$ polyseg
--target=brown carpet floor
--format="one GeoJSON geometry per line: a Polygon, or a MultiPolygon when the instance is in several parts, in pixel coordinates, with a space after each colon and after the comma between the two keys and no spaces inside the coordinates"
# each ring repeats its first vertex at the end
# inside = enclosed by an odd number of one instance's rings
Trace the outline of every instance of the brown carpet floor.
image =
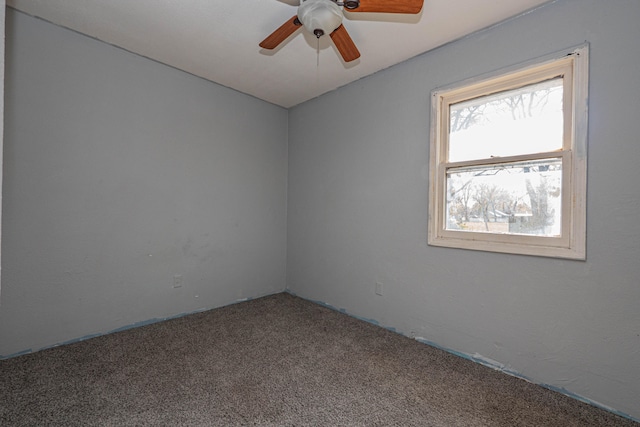
{"type": "Polygon", "coordinates": [[[639,427],[637,423],[423,344],[370,324],[287,294],[280,294],[10,359],[0,362],[0,426],[332,426],[627,426],[639,427]]]}

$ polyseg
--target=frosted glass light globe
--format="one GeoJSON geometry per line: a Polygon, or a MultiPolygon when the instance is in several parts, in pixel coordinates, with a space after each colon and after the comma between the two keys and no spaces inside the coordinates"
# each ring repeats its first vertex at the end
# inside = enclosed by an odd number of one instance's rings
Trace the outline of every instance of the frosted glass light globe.
{"type": "Polygon", "coordinates": [[[343,18],[343,14],[341,9],[337,4],[330,0],[302,0],[301,4],[298,9],[298,18],[306,29],[317,37],[327,34],[329,35],[340,26],[343,18]]]}

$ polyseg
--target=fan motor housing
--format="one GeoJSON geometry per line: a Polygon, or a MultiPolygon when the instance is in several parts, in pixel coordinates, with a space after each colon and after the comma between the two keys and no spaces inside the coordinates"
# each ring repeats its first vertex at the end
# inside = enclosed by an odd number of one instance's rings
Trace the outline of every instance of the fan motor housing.
{"type": "Polygon", "coordinates": [[[346,0],[343,2],[343,6],[347,9],[350,10],[357,9],[355,8],[359,7],[359,0],[346,0]]]}

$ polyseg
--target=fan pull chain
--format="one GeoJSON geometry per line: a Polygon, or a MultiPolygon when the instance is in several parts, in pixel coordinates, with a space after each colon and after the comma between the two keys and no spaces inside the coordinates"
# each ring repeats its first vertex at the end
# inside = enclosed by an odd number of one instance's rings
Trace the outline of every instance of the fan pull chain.
{"type": "Polygon", "coordinates": [[[320,87],[319,86],[319,69],[320,49],[320,39],[318,36],[317,41],[317,54],[316,73],[316,88],[320,87]]]}

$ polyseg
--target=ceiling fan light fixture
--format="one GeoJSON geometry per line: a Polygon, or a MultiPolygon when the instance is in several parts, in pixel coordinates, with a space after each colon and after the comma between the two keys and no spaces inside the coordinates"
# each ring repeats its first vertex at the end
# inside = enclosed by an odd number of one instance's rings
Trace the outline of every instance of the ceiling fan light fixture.
{"type": "Polygon", "coordinates": [[[297,15],[299,19],[307,30],[318,38],[326,34],[330,34],[342,24],[343,14],[341,8],[331,0],[301,0],[297,15]]]}
{"type": "MultiPolygon", "coordinates": [[[[335,47],[345,63],[353,61],[360,57],[360,52],[346,29],[342,24],[343,17],[342,8],[354,12],[397,13],[417,14],[422,10],[424,0],[299,0],[300,4],[296,15],[284,23],[258,45],[263,49],[274,49],[284,42],[302,26],[310,33],[315,35],[318,39],[324,35],[329,35],[335,47]]],[[[320,45],[318,43],[318,55],[320,45]]]]}

